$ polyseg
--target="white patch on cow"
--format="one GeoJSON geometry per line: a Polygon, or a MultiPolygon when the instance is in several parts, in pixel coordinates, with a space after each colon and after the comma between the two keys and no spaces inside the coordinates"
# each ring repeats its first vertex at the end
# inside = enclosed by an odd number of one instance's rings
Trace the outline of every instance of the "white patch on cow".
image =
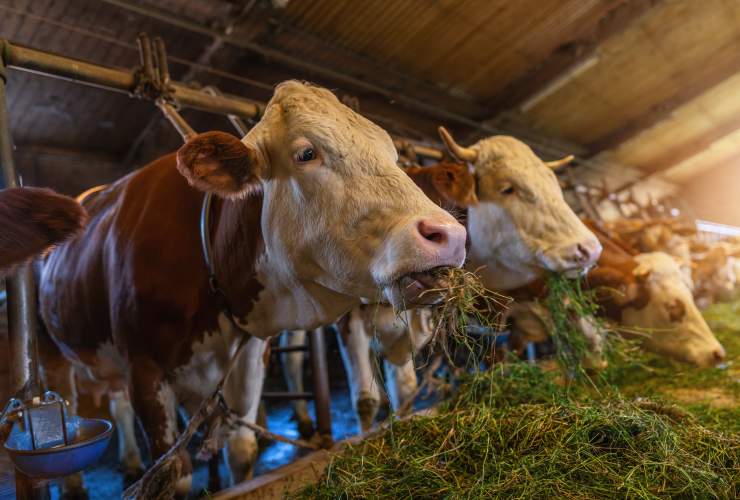
{"type": "Polygon", "coordinates": [[[119,440],[119,459],[124,469],[125,473],[132,475],[144,470],[144,468],[141,457],[141,453],[135,438],[135,414],[129,398],[125,391],[116,391],[109,394],[109,404],[110,412],[114,420],[118,434],[119,440]]]}
{"type": "Polygon", "coordinates": [[[97,361],[94,368],[97,378],[101,380],[109,380],[117,378],[126,381],[130,380],[129,375],[129,364],[118,348],[110,341],[106,341],[99,346],[96,352],[97,361]]]}
{"type": "Polygon", "coordinates": [[[192,485],[192,474],[187,474],[187,475],[180,477],[176,483],[175,488],[175,492],[178,497],[184,498],[190,493],[192,485]]]}
{"type": "Polygon", "coordinates": [[[188,362],[176,370],[173,385],[177,394],[179,402],[190,412],[194,411],[203,399],[209,396],[223,377],[224,371],[235,353],[242,334],[235,330],[224,314],[219,314],[219,330],[205,332],[202,339],[191,344],[192,356],[188,362]]]}
{"type": "Polygon", "coordinates": [[[634,271],[635,275],[645,275],[644,282],[650,292],[650,299],[647,305],[641,309],[627,308],[622,311],[621,323],[628,327],[634,327],[644,332],[642,343],[647,349],[674,359],[702,366],[714,366],[724,358],[724,349],[713,334],[695,304],[691,292],[682,280],[679,266],[670,255],[660,252],[654,252],[634,256],[639,265],[634,271]]]}
{"type": "Polygon", "coordinates": [[[174,444],[178,432],[177,425],[177,405],[178,403],[173,390],[169,383],[165,382],[161,384],[156,396],[157,401],[161,406],[164,413],[164,418],[162,436],[163,442],[168,445],[174,444]]]}

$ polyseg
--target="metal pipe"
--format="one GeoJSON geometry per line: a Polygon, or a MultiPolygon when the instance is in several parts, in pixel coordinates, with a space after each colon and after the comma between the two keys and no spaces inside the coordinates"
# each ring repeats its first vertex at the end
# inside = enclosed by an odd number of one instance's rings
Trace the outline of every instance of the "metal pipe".
{"type": "Polygon", "coordinates": [[[330,389],[328,375],[328,368],[326,360],[327,356],[326,352],[325,333],[323,328],[317,328],[309,332],[310,352],[310,361],[312,370],[313,386],[313,390],[315,397],[315,408],[317,428],[318,433],[322,440],[322,446],[327,447],[333,443],[330,406],[331,402],[330,389]]]}
{"type": "MultiPolygon", "coordinates": [[[[15,44],[2,40],[2,53],[8,67],[105,89],[130,94],[137,88],[137,77],[133,71],[108,67],[15,44]]],[[[171,95],[181,106],[229,116],[238,132],[246,135],[245,124],[234,121],[230,115],[246,119],[254,119],[263,115],[265,104],[243,98],[206,89],[198,90],[177,82],[171,82],[171,95]]],[[[435,148],[414,144],[414,141],[407,141],[412,143],[418,155],[438,160],[442,159],[443,152],[435,148]]],[[[395,138],[394,143],[398,147],[405,139],[395,138]]],[[[146,58],[141,62],[147,66],[146,58]]]]}
{"type": "Polygon", "coordinates": [[[197,134],[192,127],[188,124],[174,107],[163,99],[156,99],[156,104],[161,110],[166,117],[181,136],[184,142],[194,138],[197,134]]]}
{"type": "MultiPolygon", "coordinates": [[[[10,368],[10,385],[12,393],[17,397],[25,401],[29,400],[38,394],[37,333],[37,320],[35,286],[33,273],[30,264],[19,266],[6,280],[9,333],[10,368]]],[[[12,145],[9,120],[7,112],[5,89],[5,65],[0,57],[0,167],[6,187],[19,187],[19,183],[12,153],[12,145]]],[[[41,499],[48,498],[48,488],[35,483],[28,477],[16,470],[16,497],[22,499],[41,499]]]]}
{"type": "MultiPolygon", "coordinates": [[[[231,114],[227,115],[227,116],[232,125],[236,130],[237,132],[242,138],[246,136],[250,128],[239,116],[231,114]]],[[[212,96],[223,96],[222,92],[217,88],[213,86],[208,86],[202,90],[212,96]]]]}
{"type": "Polygon", "coordinates": [[[140,58],[140,62],[145,76],[149,79],[156,85],[157,75],[154,70],[154,62],[151,41],[146,33],[140,33],[137,37],[137,43],[139,48],[140,58]]]}
{"type": "MultiPolygon", "coordinates": [[[[2,41],[2,55],[7,66],[13,68],[105,89],[131,94],[136,89],[137,79],[133,71],[108,67],[34,49],[2,41]]],[[[247,119],[262,115],[264,105],[254,101],[226,94],[219,96],[213,96],[180,83],[172,82],[172,95],[182,106],[220,114],[234,114],[247,119]]]]}
{"type": "Polygon", "coordinates": [[[310,392],[263,392],[261,398],[267,400],[287,401],[296,400],[310,400],[314,399],[314,393],[310,392]]]}

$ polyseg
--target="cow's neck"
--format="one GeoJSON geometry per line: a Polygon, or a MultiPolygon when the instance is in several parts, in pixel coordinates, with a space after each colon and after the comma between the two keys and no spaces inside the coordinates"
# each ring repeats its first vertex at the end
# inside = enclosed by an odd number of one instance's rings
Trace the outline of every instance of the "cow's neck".
{"type": "Polygon", "coordinates": [[[218,222],[212,230],[214,268],[238,324],[254,335],[263,338],[274,335],[285,329],[303,329],[314,328],[332,321],[358,303],[358,299],[337,293],[313,282],[301,280],[285,272],[285,267],[271,257],[265,246],[261,222],[263,198],[260,194],[243,199],[223,202],[218,210],[218,222]]]}
{"type": "Polygon", "coordinates": [[[489,202],[483,202],[469,208],[467,219],[468,234],[470,242],[466,267],[471,270],[477,271],[483,282],[490,289],[504,291],[523,286],[537,279],[541,274],[541,266],[536,261],[536,257],[520,235],[519,230],[505,210],[496,204],[489,202]]]}

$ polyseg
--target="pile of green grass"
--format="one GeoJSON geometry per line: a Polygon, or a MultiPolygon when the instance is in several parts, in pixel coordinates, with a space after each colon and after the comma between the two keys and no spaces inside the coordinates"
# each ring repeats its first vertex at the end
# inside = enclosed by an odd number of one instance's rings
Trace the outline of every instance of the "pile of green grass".
{"type": "Polygon", "coordinates": [[[488,372],[475,373],[462,381],[454,397],[440,407],[437,415],[392,422],[388,429],[336,455],[319,483],[302,490],[297,496],[305,498],[484,498],[729,498],[740,498],[740,350],[740,301],[712,307],[704,314],[728,353],[728,367],[698,369],[643,353],[636,361],[627,356],[610,360],[610,367],[595,384],[562,383],[562,376],[522,362],[498,366],[488,372]],[[702,395],[718,391],[730,398],[730,404],[718,405],[702,400],[702,395]],[[677,390],[692,391],[698,396],[682,400],[673,398],[677,390]]]}
{"type": "Polygon", "coordinates": [[[303,498],[467,498],[534,497],[538,498],[689,497],[737,498],[740,493],[740,440],[737,435],[702,426],[694,417],[677,407],[646,400],[630,402],[620,398],[592,399],[577,388],[564,388],[555,383],[553,375],[526,364],[516,364],[506,371],[497,370],[472,376],[462,384],[456,397],[434,416],[420,417],[393,423],[388,430],[347,449],[333,459],[322,480],[299,493],[303,498]]]}

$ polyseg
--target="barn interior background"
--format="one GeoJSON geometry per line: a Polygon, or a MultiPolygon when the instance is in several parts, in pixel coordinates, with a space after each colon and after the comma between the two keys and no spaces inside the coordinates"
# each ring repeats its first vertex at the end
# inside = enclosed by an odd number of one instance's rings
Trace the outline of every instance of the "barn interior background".
{"type": "MultiPolygon", "coordinates": [[[[108,66],[135,68],[140,62],[135,38],[142,32],[163,38],[168,50],[172,78],[198,88],[214,85],[225,92],[266,103],[276,84],[291,77],[320,83],[356,105],[362,113],[398,137],[441,149],[436,128],[443,123],[465,146],[494,133],[512,135],[529,144],[546,161],[574,153],[576,159],[563,177],[567,200],[580,212],[598,211],[604,219],[637,212],[636,207],[660,206],[693,219],[740,227],[737,181],[740,169],[740,3],[733,0],[555,0],[490,1],[378,0],[365,1],[299,0],[0,0],[0,39],[108,66]]],[[[123,94],[11,69],[7,74],[7,95],[16,162],[25,185],[47,186],[71,195],[116,179],[181,145],[181,138],[153,104],[123,94]]],[[[232,130],[227,118],[187,109],[181,113],[196,130],[232,130]]],[[[0,349],[0,402],[7,399],[3,369],[9,365],[0,349]]],[[[331,351],[332,370],[341,374],[337,351],[331,351]]]]}

